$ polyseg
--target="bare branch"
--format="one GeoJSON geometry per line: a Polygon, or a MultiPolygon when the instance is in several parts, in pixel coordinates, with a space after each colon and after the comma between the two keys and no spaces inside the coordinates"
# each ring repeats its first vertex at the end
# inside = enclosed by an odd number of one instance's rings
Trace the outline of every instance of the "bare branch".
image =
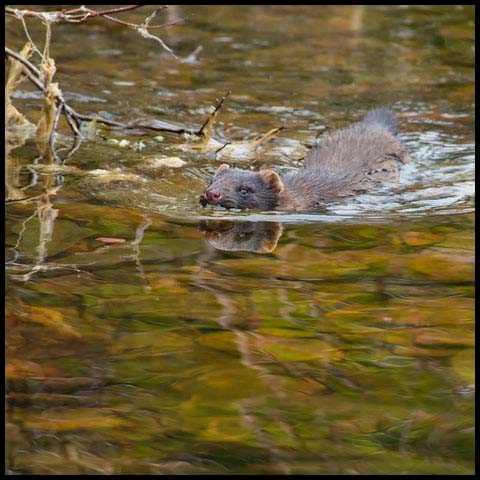
{"type": "MultiPolygon", "coordinates": [[[[141,129],[167,132],[179,134],[185,133],[196,134],[198,130],[157,120],[138,120],[127,123],[127,124],[111,120],[101,118],[96,115],[87,115],[79,113],[66,103],[63,95],[59,94],[56,99],[58,103],[62,106],[62,110],[71,129],[76,136],[80,136],[79,125],[82,121],[91,121],[95,119],[99,122],[109,126],[124,129],[141,129]]],[[[40,70],[28,61],[6,46],[5,51],[6,56],[13,57],[24,66],[23,72],[30,81],[43,93],[45,93],[45,87],[42,79],[40,70]]],[[[228,94],[221,99],[222,104],[228,94]]],[[[222,105],[218,104],[216,110],[222,105]]]]}
{"type": "MultiPolygon", "coordinates": [[[[127,6],[114,8],[109,10],[95,11],[91,10],[84,7],[72,10],[63,10],[63,13],[73,18],[75,13],[79,12],[77,15],[81,17],[85,15],[85,12],[88,12],[88,16],[87,18],[91,17],[102,16],[110,14],[114,14],[126,11],[130,11],[145,6],[143,5],[129,5],[127,6]]],[[[167,8],[166,6],[162,8],[167,8]]]]}
{"type": "MultiPolygon", "coordinates": [[[[128,5],[126,6],[103,10],[93,10],[85,7],[69,10],[64,10],[48,12],[39,12],[30,10],[5,7],[5,13],[20,19],[24,17],[47,18],[52,22],[57,23],[63,22],[68,23],[81,23],[90,18],[102,17],[110,21],[133,28],[138,28],[143,26],[140,24],[136,24],[120,20],[111,16],[113,14],[117,14],[122,12],[131,11],[147,5],[128,5]]],[[[147,29],[155,29],[164,28],[182,22],[184,19],[160,25],[149,25],[147,29]]],[[[162,6],[155,10],[158,12],[167,8],[167,6],[162,6]]]]}
{"type": "Polygon", "coordinates": [[[14,58],[21,63],[27,67],[32,73],[38,77],[42,76],[41,75],[40,70],[36,67],[30,62],[22,57],[18,54],[9,48],[5,46],[5,53],[6,55],[14,58]]]}
{"type": "Polygon", "coordinates": [[[125,11],[129,11],[145,6],[143,5],[127,5],[129,6],[119,7],[112,9],[97,11],[89,9],[84,7],[70,10],[64,10],[48,12],[41,12],[23,9],[16,9],[8,7],[5,7],[5,13],[12,15],[18,18],[25,16],[30,17],[40,17],[47,14],[54,22],[80,22],[90,18],[123,12],[125,11]]]}
{"type": "Polygon", "coordinates": [[[201,127],[196,133],[198,136],[202,136],[204,132],[204,131],[212,117],[216,116],[217,113],[222,106],[224,102],[231,93],[230,89],[217,103],[213,111],[201,127]]]}
{"type": "Polygon", "coordinates": [[[55,153],[55,136],[58,125],[59,120],[64,108],[64,104],[60,102],[60,103],[56,112],[52,130],[52,135],[51,135],[49,144],[52,151],[53,152],[55,153]]]}

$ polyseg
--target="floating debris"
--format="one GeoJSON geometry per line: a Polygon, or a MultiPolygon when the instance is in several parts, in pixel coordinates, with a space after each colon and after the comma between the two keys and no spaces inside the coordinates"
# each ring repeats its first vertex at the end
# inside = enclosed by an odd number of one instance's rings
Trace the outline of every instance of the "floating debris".
{"type": "Polygon", "coordinates": [[[99,237],[94,240],[99,241],[105,243],[115,244],[116,243],[125,243],[126,241],[125,239],[117,238],[101,237],[99,237]]]}
{"type": "Polygon", "coordinates": [[[178,157],[174,156],[156,156],[152,157],[148,157],[144,160],[147,162],[146,166],[151,168],[162,167],[179,168],[185,165],[187,162],[178,157]]]}

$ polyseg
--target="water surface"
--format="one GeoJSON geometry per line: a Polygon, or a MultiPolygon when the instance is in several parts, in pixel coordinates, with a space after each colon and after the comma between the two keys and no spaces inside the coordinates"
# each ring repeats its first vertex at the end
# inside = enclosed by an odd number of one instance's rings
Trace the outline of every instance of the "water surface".
{"type": "MultiPolygon", "coordinates": [[[[191,149],[192,140],[179,135],[103,129],[69,156],[68,129],[62,124],[60,165],[46,165],[32,140],[11,151],[7,193],[34,199],[6,204],[7,474],[328,474],[473,474],[474,394],[474,45],[474,12],[471,6],[333,7],[305,6],[170,6],[162,21],[186,18],[186,23],[158,32],[180,59],[132,31],[104,22],[53,26],[51,53],[57,63],[57,78],[68,101],[81,113],[107,112],[119,120],[145,117],[198,127],[203,123],[212,104],[228,90],[232,90],[214,125],[214,137],[225,143],[253,139],[276,127],[285,126],[280,134],[260,147],[254,159],[224,158],[191,149]],[[221,162],[245,168],[272,167],[284,172],[299,167],[306,150],[323,132],[343,127],[377,106],[390,106],[399,114],[402,136],[414,161],[402,172],[401,181],[343,204],[333,204],[316,213],[227,212],[201,209],[197,197],[221,162]],[[158,156],[177,157],[186,162],[177,168],[154,165],[158,156]],[[195,61],[184,61],[201,44],[203,48],[195,61]]],[[[41,99],[26,82],[14,94],[13,104],[32,121],[38,120],[41,99]]],[[[23,29],[16,19],[7,18],[7,45],[18,50],[24,43],[23,29]]],[[[33,39],[42,42],[44,28],[28,20],[33,39]]],[[[145,15],[141,10],[123,14],[125,20],[141,22],[145,15]]]]}

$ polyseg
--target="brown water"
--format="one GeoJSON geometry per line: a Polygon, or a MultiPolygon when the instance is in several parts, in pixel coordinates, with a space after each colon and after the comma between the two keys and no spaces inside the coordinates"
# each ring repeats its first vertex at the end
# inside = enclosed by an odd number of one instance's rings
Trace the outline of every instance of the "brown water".
{"type": "MultiPolygon", "coordinates": [[[[169,474],[415,474],[473,474],[474,414],[474,12],[471,6],[358,7],[280,6],[173,6],[157,23],[185,17],[186,23],[158,32],[181,60],[175,59],[156,43],[119,26],[96,20],[84,25],[53,25],[51,53],[58,65],[57,77],[68,101],[81,113],[108,112],[120,120],[147,117],[200,127],[215,99],[232,90],[214,126],[214,137],[225,143],[255,138],[275,127],[286,127],[278,136],[261,146],[254,160],[201,153],[191,148],[192,140],[176,135],[125,131],[102,129],[69,157],[67,148],[58,155],[66,164],[46,167],[32,140],[11,152],[8,191],[31,198],[54,188],[57,194],[6,205],[7,474],[169,474]],[[297,167],[306,149],[325,130],[343,126],[360,118],[368,108],[390,105],[399,113],[403,138],[414,160],[402,174],[401,182],[314,214],[240,213],[200,209],[197,197],[220,162],[258,167],[270,165],[283,172],[297,167]],[[177,168],[157,166],[154,159],[176,156],[187,163],[177,168]],[[196,63],[181,61],[202,44],[196,63]]],[[[13,104],[32,121],[38,119],[41,100],[26,82],[14,94],[13,104]]],[[[18,50],[25,40],[20,22],[7,19],[7,45],[18,50]]],[[[29,19],[32,37],[41,44],[44,28],[29,19]]],[[[121,18],[141,22],[146,12],[123,13],[121,18]]],[[[58,145],[71,145],[65,125],[58,145]]]]}

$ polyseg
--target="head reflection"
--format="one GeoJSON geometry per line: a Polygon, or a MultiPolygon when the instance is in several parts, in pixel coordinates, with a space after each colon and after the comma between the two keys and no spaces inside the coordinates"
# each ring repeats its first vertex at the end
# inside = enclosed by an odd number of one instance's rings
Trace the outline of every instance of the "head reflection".
{"type": "Polygon", "coordinates": [[[276,247],[283,230],[282,225],[277,222],[270,222],[262,221],[258,222],[246,221],[208,220],[200,222],[200,228],[204,233],[206,242],[217,250],[228,251],[241,251],[261,253],[271,253],[276,247]]]}

